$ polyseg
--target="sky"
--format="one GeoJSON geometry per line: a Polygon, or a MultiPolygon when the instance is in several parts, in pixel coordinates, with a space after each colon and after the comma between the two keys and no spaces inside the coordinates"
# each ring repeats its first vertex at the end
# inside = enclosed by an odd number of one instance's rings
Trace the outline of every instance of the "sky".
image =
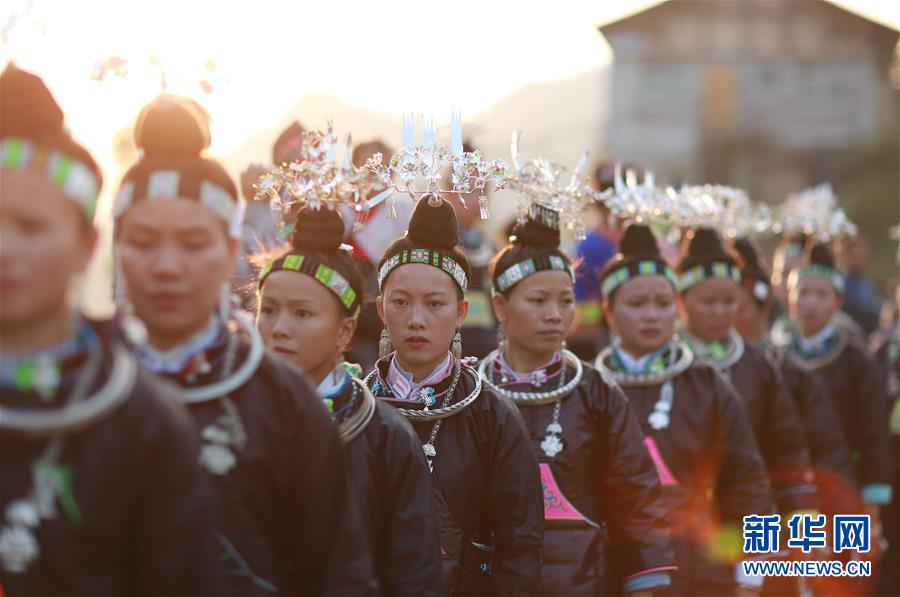
{"type": "MultiPolygon", "coordinates": [[[[458,0],[447,2],[413,0],[381,1],[280,1],[228,2],[205,0],[102,1],[98,0],[5,0],[0,11],[5,41],[0,48],[0,61],[12,60],[44,77],[65,109],[72,132],[91,147],[105,167],[112,167],[111,134],[128,123],[142,106],[161,90],[159,70],[148,62],[151,56],[166,68],[169,90],[199,97],[214,118],[212,153],[223,155],[235,150],[252,132],[278,124],[286,110],[309,91],[334,95],[350,105],[396,114],[410,111],[436,115],[439,122],[455,106],[470,118],[526,84],[564,79],[610,63],[610,50],[595,26],[655,4],[652,0],[589,1],[585,0],[504,1],[458,0]],[[116,55],[127,59],[130,73],[122,80],[112,75],[99,84],[90,78],[95,66],[116,55]],[[198,82],[205,77],[215,86],[212,94],[200,93],[198,82]],[[203,71],[208,60],[215,64],[215,72],[203,71]]],[[[848,0],[844,3],[896,26],[900,23],[900,9],[879,0],[848,0]]]]}
{"type": "MultiPolygon", "coordinates": [[[[142,106],[161,91],[159,68],[150,63],[151,56],[166,71],[169,90],[198,98],[212,115],[213,155],[226,156],[236,151],[255,132],[275,127],[306,93],[330,94],[351,106],[397,115],[408,112],[434,116],[438,125],[448,119],[452,107],[460,109],[465,119],[473,118],[525,86],[568,79],[609,65],[613,55],[596,26],[655,5],[655,0],[423,0],[262,0],[229,2],[206,0],[4,0],[0,6],[0,66],[11,60],[43,77],[67,114],[67,125],[77,139],[88,146],[106,172],[99,222],[108,244],[109,222],[102,219],[111,204],[110,194],[124,165],[115,163],[112,139],[129,125],[142,106]],[[116,56],[128,62],[127,77],[108,76],[102,83],[91,79],[96,66],[116,56]],[[199,81],[205,78],[214,86],[211,94],[200,92],[199,81]]],[[[900,25],[900,3],[877,0],[842,0],[837,3],[896,28],[900,25]]],[[[93,275],[109,275],[108,250],[96,260],[93,275]]],[[[111,307],[95,296],[91,302],[104,304],[97,314],[111,307]]]]}

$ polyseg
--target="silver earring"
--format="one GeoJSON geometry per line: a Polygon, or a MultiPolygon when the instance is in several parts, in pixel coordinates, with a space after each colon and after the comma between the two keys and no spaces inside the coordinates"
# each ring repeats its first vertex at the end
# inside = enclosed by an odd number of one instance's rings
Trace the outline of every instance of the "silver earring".
{"type": "Polygon", "coordinates": [[[503,325],[499,325],[497,331],[497,346],[502,349],[506,347],[507,340],[507,336],[505,331],[505,327],[503,325]]]}
{"type": "Polygon", "coordinates": [[[230,283],[223,283],[223,284],[220,290],[220,296],[218,310],[219,316],[222,322],[226,322],[230,319],[232,298],[230,283]]]}
{"type": "Polygon", "coordinates": [[[389,355],[393,352],[393,347],[390,334],[387,329],[383,329],[380,336],[379,343],[379,357],[383,358],[389,355]]]}
{"type": "Polygon", "coordinates": [[[459,330],[457,330],[453,338],[451,346],[451,352],[456,360],[460,360],[462,356],[461,334],[459,330]]]}
{"type": "Polygon", "coordinates": [[[131,344],[136,345],[145,345],[148,340],[148,332],[145,325],[134,313],[134,308],[128,296],[127,290],[119,259],[114,254],[114,273],[113,286],[114,300],[120,329],[131,344]]]}

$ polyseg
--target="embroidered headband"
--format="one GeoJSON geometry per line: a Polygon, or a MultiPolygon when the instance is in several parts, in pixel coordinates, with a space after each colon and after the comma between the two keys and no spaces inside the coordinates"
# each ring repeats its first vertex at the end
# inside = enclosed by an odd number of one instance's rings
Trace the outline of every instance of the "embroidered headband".
{"type": "Polygon", "coordinates": [[[257,289],[261,289],[266,277],[274,271],[289,270],[309,275],[329,290],[334,293],[342,305],[352,317],[358,317],[361,309],[362,297],[351,286],[347,279],[338,271],[313,259],[303,255],[289,254],[268,263],[260,272],[257,289]]]}
{"type": "Polygon", "coordinates": [[[678,276],[677,290],[682,293],[706,279],[729,279],[739,284],[743,281],[739,268],[734,264],[723,262],[713,262],[706,264],[701,264],[693,267],[687,270],[678,276]]]}
{"type": "Polygon", "coordinates": [[[464,294],[467,290],[468,280],[464,268],[450,256],[435,249],[423,248],[406,249],[388,258],[379,270],[378,279],[379,289],[383,289],[384,282],[391,271],[400,266],[409,263],[421,263],[431,265],[440,269],[452,277],[464,294]]]}
{"type": "Polygon", "coordinates": [[[677,288],[677,278],[673,269],[662,259],[644,259],[636,261],[624,262],[622,266],[611,270],[604,278],[601,283],[601,292],[604,297],[609,297],[618,288],[631,279],[641,276],[661,275],[675,288],[677,288]]]}
{"type": "Polygon", "coordinates": [[[91,169],[81,162],[62,152],[46,148],[30,140],[20,137],[5,137],[0,142],[0,166],[18,170],[30,170],[40,175],[46,180],[58,188],[67,196],[81,205],[90,221],[93,217],[100,191],[100,181],[91,169]]]}
{"type": "Polygon", "coordinates": [[[501,293],[505,292],[530,275],[543,271],[563,271],[567,273],[574,283],[575,277],[571,267],[564,259],[556,255],[550,255],[526,260],[515,264],[504,270],[497,278],[495,284],[495,290],[501,293]]]}
{"type": "Polygon", "coordinates": [[[814,276],[822,277],[828,280],[841,295],[844,291],[844,278],[838,271],[820,264],[811,263],[792,270],[788,277],[788,288],[791,289],[795,288],[801,279],[814,276]]]}
{"type": "Polygon", "coordinates": [[[224,188],[209,181],[184,176],[177,170],[158,170],[138,179],[130,181],[122,186],[115,199],[115,219],[121,217],[131,206],[134,202],[145,199],[174,199],[180,197],[195,199],[227,223],[229,227],[229,234],[234,238],[240,237],[246,203],[243,199],[237,198],[224,188]]]}

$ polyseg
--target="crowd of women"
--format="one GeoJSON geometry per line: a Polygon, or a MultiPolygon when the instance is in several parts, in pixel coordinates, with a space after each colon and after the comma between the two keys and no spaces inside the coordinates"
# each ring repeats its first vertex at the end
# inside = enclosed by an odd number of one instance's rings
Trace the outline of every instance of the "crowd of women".
{"type": "Polygon", "coordinates": [[[8,595],[309,595],[655,594],[684,595],[873,593],[878,579],[779,583],[743,574],[740,534],[744,516],[817,512],[870,514],[877,575],[891,581],[884,549],[898,532],[891,509],[897,424],[898,335],[895,326],[871,353],[839,315],[843,283],[827,245],[791,236],[784,244],[795,248],[781,315],[772,326],[773,292],[763,261],[748,238],[725,242],[713,227],[686,229],[679,259],[664,260],[652,226],[627,221],[615,256],[599,274],[603,314],[612,339],[590,364],[565,348],[576,317],[574,282],[578,264],[562,250],[560,229],[573,217],[536,198],[521,213],[505,245],[475,270],[461,244],[456,205],[434,191],[418,198],[404,234],[386,245],[369,272],[361,271],[345,245],[348,213],[317,199],[293,204],[285,246],[255,257],[254,313],[233,302],[230,288],[240,244],[244,203],[228,172],[206,153],[210,132],[195,103],[162,95],[139,112],[134,135],[142,156],[122,177],[116,189],[114,246],[121,311],[113,321],[91,321],[75,310],[71,291],[98,242],[92,218],[103,180],[96,162],[65,130],[63,112],[39,77],[10,66],[0,78],[0,268],[0,587],[8,595]],[[489,304],[503,334],[480,362],[467,357],[468,291],[487,279],[489,304]],[[382,326],[378,358],[370,371],[343,360],[371,298],[382,326]]]}

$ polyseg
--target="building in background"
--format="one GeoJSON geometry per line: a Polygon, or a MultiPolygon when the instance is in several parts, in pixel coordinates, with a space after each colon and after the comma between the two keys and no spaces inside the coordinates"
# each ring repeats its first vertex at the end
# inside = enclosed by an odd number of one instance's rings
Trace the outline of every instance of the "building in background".
{"type": "Polygon", "coordinates": [[[793,191],[823,181],[831,181],[851,215],[872,239],[876,256],[886,253],[878,273],[885,275],[891,265],[887,228],[900,218],[897,76],[898,32],[822,0],[733,2],[728,0],[681,0],[663,2],[646,10],[598,27],[614,53],[606,150],[611,156],[639,162],[669,181],[715,182],[748,188],[754,198],[777,202],[793,191]]]}

